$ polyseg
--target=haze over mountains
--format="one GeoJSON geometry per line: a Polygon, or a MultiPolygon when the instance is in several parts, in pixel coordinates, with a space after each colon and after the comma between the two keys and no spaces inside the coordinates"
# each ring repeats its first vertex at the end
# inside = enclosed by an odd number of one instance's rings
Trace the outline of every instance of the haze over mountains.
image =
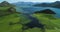
{"type": "Polygon", "coordinates": [[[55,1],[57,2],[46,2],[42,3],[38,2],[40,3],[36,2],[37,3],[31,2],[19,2],[13,3],[14,5],[19,6],[30,6],[41,7],[53,7],[60,8],[60,1],[55,1]]]}
{"type": "Polygon", "coordinates": [[[36,4],[33,6],[42,7],[51,7],[60,8],[60,1],[55,1],[57,2],[47,3],[36,4]]]}
{"type": "Polygon", "coordinates": [[[29,2],[16,2],[18,3],[13,3],[14,5],[19,6],[31,6],[37,3],[29,2]]]}

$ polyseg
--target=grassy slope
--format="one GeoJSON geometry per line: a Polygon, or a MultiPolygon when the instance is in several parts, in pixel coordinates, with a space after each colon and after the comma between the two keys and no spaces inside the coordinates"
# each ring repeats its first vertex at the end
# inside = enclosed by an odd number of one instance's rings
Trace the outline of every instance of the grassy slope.
{"type": "MultiPolygon", "coordinates": [[[[25,21],[23,22],[26,23],[28,23],[26,21],[30,21],[26,19],[28,18],[26,18],[22,15],[20,13],[20,17],[19,14],[13,13],[15,14],[11,14],[6,16],[0,17],[0,32],[21,32],[21,29],[22,25],[20,24],[9,25],[10,22],[16,23],[20,21],[25,21]],[[23,19],[24,20],[22,20],[22,19],[23,19]]],[[[41,14],[42,15],[38,14],[34,14],[33,16],[38,18],[40,20],[41,18],[42,23],[47,25],[48,27],[49,28],[49,24],[51,28],[56,26],[57,25],[58,26],[60,26],[59,21],[59,19],[53,20],[52,19],[50,24],[50,22],[47,21],[49,21],[48,18],[45,17],[44,19],[44,16],[41,14]],[[42,18],[42,16],[43,16],[43,17],[42,18]],[[51,23],[52,23],[52,24],[51,25],[51,23]],[[53,25],[53,23],[54,23],[54,24],[53,25]],[[56,24],[56,25],[55,25],[55,24],[56,24]]],[[[56,28],[54,29],[46,29],[46,32],[60,32],[60,28],[59,30],[57,26],[56,28]]],[[[24,32],[40,32],[40,29],[38,28],[32,28],[34,29],[29,29],[24,32]]]]}
{"type": "MultiPolygon", "coordinates": [[[[30,20],[24,16],[22,15],[19,16],[17,13],[13,13],[15,14],[11,14],[6,16],[0,17],[0,32],[21,32],[21,29],[22,25],[20,24],[9,25],[10,22],[16,23],[20,21],[24,24],[29,22],[30,20]]],[[[45,30],[48,32],[60,32],[60,29],[57,28],[60,28],[60,19],[50,19],[46,18],[43,14],[34,14],[33,16],[42,21],[42,23],[46,25],[46,28],[49,28],[45,30]],[[48,23],[48,21],[49,21],[49,22],[48,23]]],[[[38,28],[32,28],[34,29],[29,29],[25,31],[27,32],[40,32],[40,29],[38,28]]],[[[2,12],[8,11],[6,10],[10,7],[0,7],[0,11],[4,11],[2,12]]]]}
{"type": "Polygon", "coordinates": [[[18,24],[17,26],[17,24],[13,25],[10,26],[9,23],[11,22],[15,23],[19,21],[20,18],[16,15],[18,14],[12,14],[10,15],[5,16],[1,17],[0,18],[0,32],[18,32],[21,27],[22,26],[18,24]]]}
{"type": "MultiPolygon", "coordinates": [[[[0,17],[0,32],[20,32],[23,31],[21,29],[22,28],[22,25],[20,24],[9,25],[10,22],[17,23],[17,22],[23,22],[25,24],[25,23],[28,23],[30,20],[28,19],[24,16],[22,14],[19,15],[19,14],[14,13],[14,14],[10,14],[11,15],[3,16],[3,17],[0,17]]],[[[29,29],[24,32],[37,32],[37,31],[40,31],[39,28],[33,28],[33,29],[29,29]],[[37,29],[37,30],[36,29],[37,29]],[[36,30],[36,31],[35,31],[36,30]]]]}
{"type": "Polygon", "coordinates": [[[11,7],[0,7],[0,16],[6,15],[11,13],[8,12],[8,9],[11,7]]]}
{"type": "Polygon", "coordinates": [[[38,18],[40,22],[41,20],[41,23],[45,24],[47,29],[45,30],[48,32],[60,32],[60,19],[57,18],[57,19],[52,18],[50,19],[44,16],[44,14],[34,14],[33,16],[37,18],[37,20],[38,18]]]}
{"type": "MultiPolygon", "coordinates": [[[[20,32],[20,28],[23,27],[19,24],[9,25],[10,22],[15,23],[19,22],[20,20],[20,16],[16,13],[8,15],[7,15],[0,17],[0,32],[20,32]]],[[[0,7],[0,14],[7,14],[5,13],[7,12],[9,7],[0,7]]],[[[2,15],[0,15],[0,16],[1,16],[2,15]]]]}

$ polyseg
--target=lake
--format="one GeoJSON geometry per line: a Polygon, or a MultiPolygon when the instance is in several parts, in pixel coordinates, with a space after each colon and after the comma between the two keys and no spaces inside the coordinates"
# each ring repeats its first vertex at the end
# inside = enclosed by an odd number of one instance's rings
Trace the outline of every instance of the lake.
{"type": "Polygon", "coordinates": [[[27,6],[23,7],[24,6],[20,7],[16,7],[17,12],[19,12],[31,14],[35,12],[36,11],[38,11],[46,9],[50,9],[56,13],[56,15],[54,16],[59,17],[60,17],[60,9],[59,8],[55,8],[47,7],[35,7],[31,6],[25,7],[27,6]]]}

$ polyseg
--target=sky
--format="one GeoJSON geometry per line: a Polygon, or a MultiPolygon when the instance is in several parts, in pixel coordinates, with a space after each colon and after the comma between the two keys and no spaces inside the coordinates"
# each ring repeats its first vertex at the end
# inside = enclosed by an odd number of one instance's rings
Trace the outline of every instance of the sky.
{"type": "Polygon", "coordinates": [[[60,1],[60,0],[0,0],[0,2],[7,1],[11,3],[18,2],[51,2],[60,1]]]}

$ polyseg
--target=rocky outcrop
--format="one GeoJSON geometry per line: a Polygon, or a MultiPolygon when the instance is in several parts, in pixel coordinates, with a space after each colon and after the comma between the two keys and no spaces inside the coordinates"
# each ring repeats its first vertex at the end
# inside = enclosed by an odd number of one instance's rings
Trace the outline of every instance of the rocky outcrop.
{"type": "Polygon", "coordinates": [[[10,7],[8,10],[8,12],[12,13],[16,12],[16,9],[14,7],[10,7]]]}

